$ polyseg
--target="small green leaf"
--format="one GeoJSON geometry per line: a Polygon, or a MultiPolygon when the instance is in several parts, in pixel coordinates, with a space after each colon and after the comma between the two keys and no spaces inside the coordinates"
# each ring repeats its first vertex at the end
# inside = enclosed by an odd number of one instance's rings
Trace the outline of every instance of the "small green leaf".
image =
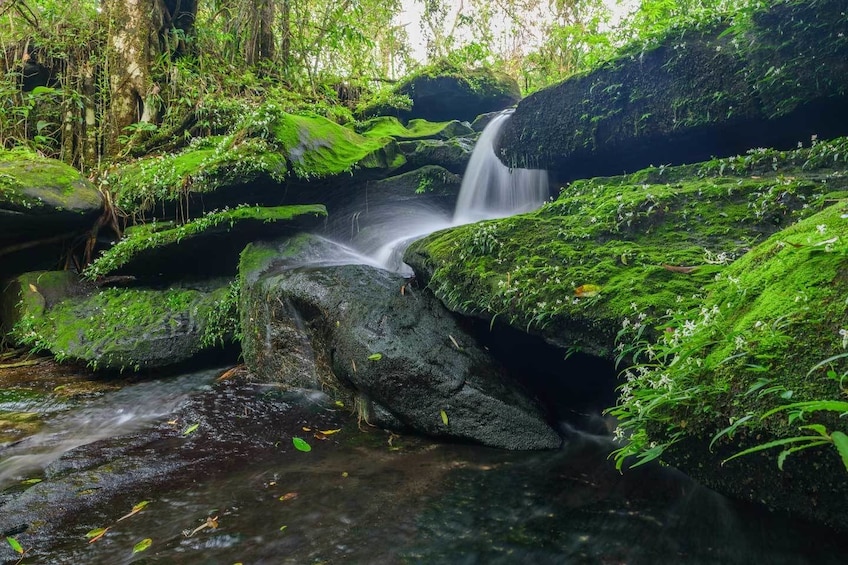
{"type": "Polygon", "coordinates": [[[449,420],[447,415],[445,411],[441,409],[440,413],[441,419],[445,426],[449,425],[449,420]]]}
{"type": "Polygon", "coordinates": [[[151,502],[146,500],[138,503],[133,506],[132,510],[133,514],[138,512],[147,506],[147,505],[151,502]]]}
{"type": "Polygon", "coordinates": [[[293,437],[292,440],[294,447],[298,450],[304,452],[308,452],[312,450],[312,448],[306,441],[301,438],[297,437],[293,437]]]}
{"type": "Polygon", "coordinates": [[[372,361],[378,361],[382,359],[382,354],[380,353],[375,353],[373,354],[368,356],[368,359],[372,361]]]}
{"type": "Polygon", "coordinates": [[[279,528],[279,532],[280,530],[281,532],[286,530],[287,529],[287,525],[284,525],[279,528]]]}
{"type": "Polygon", "coordinates": [[[24,550],[20,543],[16,539],[12,537],[6,537],[6,541],[13,550],[19,554],[23,555],[24,550]]]}
{"type": "Polygon", "coordinates": [[[133,554],[145,551],[152,545],[152,538],[145,538],[136,544],[133,548],[133,554]]]}
{"type": "Polygon", "coordinates": [[[831,435],[833,443],[842,459],[843,463],[848,471],[848,435],[839,431],[834,431],[831,435]]]}
{"type": "Polygon", "coordinates": [[[109,528],[97,528],[90,531],[86,533],[86,538],[90,541],[87,543],[92,543],[98,540],[102,537],[108,532],[109,528]]]}
{"type": "Polygon", "coordinates": [[[195,423],[190,426],[183,431],[182,436],[186,436],[192,433],[198,429],[200,424],[199,423],[195,423]]]}
{"type": "Polygon", "coordinates": [[[24,485],[28,486],[29,485],[33,485],[42,482],[42,479],[36,478],[32,478],[34,479],[28,479],[21,481],[21,484],[24,485]]]}

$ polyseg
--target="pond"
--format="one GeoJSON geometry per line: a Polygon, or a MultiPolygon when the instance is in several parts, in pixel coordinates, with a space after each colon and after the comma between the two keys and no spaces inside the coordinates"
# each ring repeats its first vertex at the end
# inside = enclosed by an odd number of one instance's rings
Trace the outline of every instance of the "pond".
{"type": "MultiPolygon", "coordinates": [[[[15,538],[25,550],[24,563],[611,563],[841,563],[848,545],[833,532],[719,496],[672,469],[650,464],[619,475],[607,455],[615,446],[609,437],[570,430],[561,451],[511,452],[470,445],[438,443],[425,438],[392,434],[370,426],[319,392],[281,390],[278,386],[250,381],[243,373],[221,380],[219,370],[117,383],[86,379],[83,375],[44,378],[41,383],[82,391],[70,396],[34,390],[0,374],[0,414],[34,413],[15,438],[0,445],[0,531],[15,538]],[[147,538],[150,547],[134,554],[132,549],[147,538]]],[[[1,548],[0,561],[14,563],[18,559],[9,546],[1,548]]]]}

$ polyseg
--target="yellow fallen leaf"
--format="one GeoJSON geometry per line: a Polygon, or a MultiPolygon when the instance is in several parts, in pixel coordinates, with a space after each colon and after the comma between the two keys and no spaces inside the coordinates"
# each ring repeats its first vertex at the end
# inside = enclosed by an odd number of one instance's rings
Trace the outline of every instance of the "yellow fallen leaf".
{"type": "Polygon", "coordinates": [[[279,500],[283,502],[287,501],[292,500],[298,497],[298,493],[296,492],[289,492],[279,497],[279,500]]]}
{"type": "Polygon", "coordinates": [[[574,290],[575,297],[593,297],[598,295],[601,290],[601,286],[592,284],[585,284],[578,287],[574,290]]]}
{"type": "Polygon", "coordinates": [[[327,436],[335,434],[343,430],[341,429],[334,429],[332,430],[325,430],[318,432],[320,433],[327,436]]]}
{"type": "Polygon", "coordinates": [[[34,285],[30,283],[29,286],[30,291],[37,293],[38,291],[37,287],[34,285]]]}

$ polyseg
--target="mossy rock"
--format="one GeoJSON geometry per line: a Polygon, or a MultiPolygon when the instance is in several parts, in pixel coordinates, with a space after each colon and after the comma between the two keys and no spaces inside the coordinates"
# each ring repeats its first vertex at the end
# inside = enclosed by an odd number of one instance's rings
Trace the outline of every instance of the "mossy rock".
{"type": "Polygon", "coordinates": [[[153,276],[166,279],[182,278],[186,276],[206,276],[235,275],[240,251],[251,241],[276,237],[286,233],[294,233],[316,227],[327,215],[324,205],[300,205],[279,207],[240,206],[234,209],[215,212],[178,226],[168,223],[139,224],[128,229],[124,238],[107,250],[86,268],[85,275],[92,279],[112,274],[142,276],[153,276]]]}
{"type": "Polygon", "coordinates": [[[349,129],[318,115],[295,115],[284,112],[274,102],[268,102],[247,116],[232,135],[198,140],[189,148],[179,153],[145,158],[116,168],[107,178],[116,194],[116,204],[136,214],[149,216],[166,211],[164,219],[196,217],[207,211],[244,204],[277,205],[284,202],[295,203],[314,202],[319,178],[324,186],[334,179],[340,180],[354,172],[365,177],[369,174],[382,175],[403,165],[405,161],[392,138],[364,137],[349,129]]]}
{"type": "Polygon", "coordinates": [[[0,150],[0,222],[2,226],[0,233],[0,252],[5,245],[52,237],[71,232],[78,232],[90,227],[96,217],[102,209],[102,198],[98,190],[75,169],[59,161],[42,157],[26,150],[18,149],[9,151],[0,150]]]}
{"type": "Polygon", "coordinates": [[[848,433],[848,425],[840,414],[848,411],[844,378],[848,371],[848,194],[844,193],[838,203],[772,236],[727,267],[709,288],[701,307],[675,315],[687,330],[677,333],[681,352],[673,364],[669,359],[629,383],[634,390],[623,397],[626,408],[635,415],[632,431],[638,437],[664,447],[662,458],[706,485],[730,496],[759,502],[848,532],[848,485],[846,465],[831,442],[787,455],[780,451],[804,444],[794,442],[722,462],[745,449],[798,437],[821,438],[811,426],[823,426],[824,433],[848,433]],[[818,401],[841,402],[841,408],[808,410],[799,418],[803,404],[818,401]],[[652,410],[643,412],[633,403],[648,394],[654,399],[652,410]],[[735,422],[735,431],[716,437],[735,422]],[[788,407],[770,416],[766,413],[782,406],[788,407]],[[665,385],[657,387],[661,374],[666,376],[665,385]]]}
{"type": "Polygon", "coordinates": [[[557,200],[532,213],[444,230],[412,244],[403,258],[451,310],[510,325],[540,336],[556,346],[580,348],[597,356],[614,359],[615,339],[623,318],[632,315],[634,306],[647,316],[660,317],[669,309],[698,304],[704,290],[726,264],[748,252],[761,239],[819,210],[832,195],[845,193],[847,139],[790,152],[760,151],[744,156],[677,168],[651,168],[626,176],[578,181],[565,188],[557,200]]]}
{"type": "Polygon", "coordinates": [[[86,295],[94,289],[81,281],[78,275],[71,271],[36,271],[22,274],[6,282],[0,290],[0,338],[8,333],[24,314],[39,316],[59,302],[70,297],[86,295]]]}
{"type": "Polygon", "coordinates": [[[436,122],[450,120],[471,121],[479,114],[492,111],[501,110],[514,105],[521,99],[520,88],[514,79],[486,68],[464,69],[443,60],[423,68],[405,80],[392,90],[399,96],[408,96],[412,101],[411,109],[400,107],[378,105],[362,110],[361,115],[365,118],[382,115],[392,115],[406,121],[417,117],[436,122]]]}
{"type": "Polygon", "coordinates": [[[473,152],[475,140],[467,137],[459,137],[446,140],[432,139],[423,140],[405,141],[399,143],[399,147],[405,156],[409,168],[418,168],[430,165],[437,165],[453,173],[460,175],[464,173],[473,152]]]}
{"type": "Polygon", "coordinates": [[[848,134],[848,21],[843,0],[804,1],[784,0],[748,17],[738,16],[732,27],[724,21],[670,35],[660,44],[613,61],[595,71],[571,78],[525,98],[504,128],[499,154],[511,166],[547,168],[564,180],[633,171],[649,165],[691,163],[738,153],[759,146],[787,149],[816,135],[821,139],[848,134]]]}
{"type": "Polygon", "coordinates": [[[475,131],[466,123],[454,120],[439,122],[431,122],[421,119],[410,120],[408,124],[404,125],[395,117],[387,116],[382,116],[370,119],[356,126],[355,131],[364,137],[373,138],[381,138],[390,137],[400,141],[419,139],[449,139],[455,137],[474,135],[475,131]]]}
{"type": "MultiPolygon", "coordinates": [[[[71,360],[85,363],[95,370],[132,370],[170,366],[189,360],[204,350],[217,348],[239,336],[236,315],[237,285],[219,282],[213,290],[174,286],[165,290],[112,288],[100,290],[88,288],[85,293],[76,292],[48,307],[37,295],[42,295],[35,283],[21,288],[22,309],[10,335],[13,342],[30,347],[36,351],[47,350],[59,361],[71,360]]],[[[24,275],[29,280],[40,280],[37,275],[24,275]]]]}

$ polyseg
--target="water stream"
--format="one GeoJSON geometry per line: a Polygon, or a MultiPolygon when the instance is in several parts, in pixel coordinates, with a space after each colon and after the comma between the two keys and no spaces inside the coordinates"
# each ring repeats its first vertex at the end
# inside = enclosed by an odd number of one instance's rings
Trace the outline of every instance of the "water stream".
{"type": "MultiPolygon", "coordinates": [[[[179,377],[158,377],[59,401],[49,381],[41,394],[33,395],[27,380],[12,380],[0,369],[0,410],[0,424],[6,413],[37,415],[39,427],[0,445],[0,534],[13,536],[26,548],[25,563],[92,563],[411,564],[642,564],[665,563],[714,564],[841,564],[848,548],[848,541],[828,531],[755,506],[731,501],[697,484],[676,471],[651,464],[619,475],[607,455],[615,446],[607,436],[573,432],[562,451],[519,453],[390,434],[361,422],[321,393],[283,390],[274,384],[217,378],[221,371],[202,371],[179,377]],[[91,544],[85,533],[108,526],[108,532],[91,544]],[[305,453],[293,447],[295,436],[308,442],[313,449],[305,453]],[[148,550],[134,555],[133,547],[148,537],[152,542],[148,550]],[[120,520],[141,500],[150,502],[142,511],[120,520]]],[[[465,187],[455,217],[405,222],[407,232],[386,231],[387,239],[364,258],[362,250],[343,249],[342,258],[315,258],[320,262],[378,261],[399,270],[398,245],[442,227],[534,208],[548,197],[543,173],[500,170],[490,146],[505,118],[493,121],[480,140],[491,154],[469,166],[467,178],[486,179],[465,187]],[[500,194],[526,182],[533,186],[515,197],[500,194]]],[[[15,563],[19,556],[0,543],[0,563],[15,563]]]]}

